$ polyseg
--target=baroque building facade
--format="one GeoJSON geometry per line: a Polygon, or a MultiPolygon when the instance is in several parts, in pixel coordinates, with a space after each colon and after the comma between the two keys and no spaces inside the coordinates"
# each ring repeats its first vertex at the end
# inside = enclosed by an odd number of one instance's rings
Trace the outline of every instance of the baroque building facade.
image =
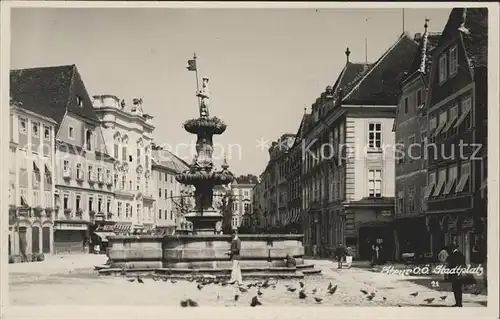
{"type": "Polygon", "coordinates": [[[128,233],[139,233],[152,231],[155,219],[153,206],[154,200],[153,194],[152,175],[151,144],[153,139],[152,134],[155,128],[152,122],[153,117],[143,111],[143,99],[136,98],[130,106],[124,101],[113,95],[99,95],[93,97],[93,106],[99,120],[107,148],[110,152],[110,156],[115,160],[112,169],[112,182],[115,192],[114,204],[115,210],[112,220],[116,225],[115,229],[119,232],[128,233]]]}

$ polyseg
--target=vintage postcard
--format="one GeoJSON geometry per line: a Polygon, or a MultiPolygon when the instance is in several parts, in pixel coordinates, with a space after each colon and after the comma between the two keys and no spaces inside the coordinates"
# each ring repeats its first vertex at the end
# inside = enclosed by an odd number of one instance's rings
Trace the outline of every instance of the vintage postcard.
{"type": "Polygon", "coordinates": [[[296,318],[353,317],[498,317],[498,89],[499,5],[491,3],[387,3],[85,2],[5,1],[1,8],[1,135],[2,317],[190,317],[296,318]]]}

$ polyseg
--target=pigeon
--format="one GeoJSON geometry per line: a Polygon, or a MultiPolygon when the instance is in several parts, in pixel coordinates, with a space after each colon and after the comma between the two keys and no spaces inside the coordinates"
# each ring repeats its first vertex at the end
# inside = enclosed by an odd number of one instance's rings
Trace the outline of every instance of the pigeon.
{"type": "Polygon", "coordinates": [[[152,279],[156,282],[160,281],[159,280],[159,278],[155,276],[152,276],[152,279]]]}
{"type": "Polygon", "coordinates": [[[375,297],[375,293],[373,291],[370,295],[373,297],[375,297]]]}
{"type": "Polygon", "coordinates": [[[439,297],[442,299],[440,300],[444,300],[448,297],[446,295],[444,296],[439,297]]]}
{"type": "Polygon", "coordinates": [[[188,306],[191,307],[198,307],[198,303],[194,301],[191,299],[187,299],[188,306]]]}
{"type": "Polygon", "coordinates": [[[130,278],[132,279],[126,279],[130,282],[134,282],[135,280],[135,278],[130,278]]]}
{"type": "Polygon", "coordinates": [[[204,286],[202,284],[198,284],[197,286],[198,290],[202,290],[204,286]]]}
{"type": "Polygon", "coordinates": [[[368,295],[367,298],[369,301],[374,300],[372,299],[376,296],[372,295],[368,295]]]}
{"type": "Polygon", "coordinates": [[[292,287],[288,287],[287,290],[287,291],[294,292],[296,291],[296,288],[292,287]]]}
{"type": "Polygon", "coordinates": [[[429,304],[433,302],[435,299],[436,298],[428,298],[423,300],[425,301],[429,304]]]}
{"type": "Polygon", "coordinates": [[[193,279],[195,278],[191,277],[187,279],[189,282],[193,282],[195,280],[193,279]]]}
{"type": "Polygon", "coordinates": [[[315,294],[317,292],[317,288],[315,288],[311,290],[312,294],[315,294]]]}
{"type": "Polygon", "coordinates": [[[364,294],[366,295],[369,293],[365,290],[361,289],[360,291],[364,294]]]}
{"type": "Polygon", "coordinates": [[[245,293],[249,291],[245,288],[240,286],[239,288],[240,292],[245,293]]]}
{"type": "Polygon", "coordinates": [[[171,281],[173,284],[177,283],[177,281],[172,279],[171,280],[171,281]]]}
{"type": "Polygon", "coordinates": [[[169,281],[168,280],[168,278],[166,277],[162,277],[162,280],[165,282],[169,281]]]}
{"type": "Polygon", "coordinates": [[[266,279],[262,285],[260,286],[263,288],[268,288],[270,286],[269,283],[269,279],[266,279]]]}
{"type": "Polygon", "coordinates": [[[333,287],[329,289],[328,290],[328,294],[332,295],[336,292],[338,285],[337,285],[333,287]]]}
{"type": "Polygon", "coordinates": [[[238,301],[239,297],[239,295],[237,294],[235,294],[234,299],[234,301],[238,301]]]}
{"type": "Polygon", "coordinates": [[[414,297],[416,297],[418,294],[418,292],[414,292],[414,293],[409,294],[414,297]]]}
{"type": "Polygon", "coordinates": [[[144,282],[138,275],[137,278],[138,283],[144,284],[144,282]]]}
{"type": "Polygon", "coordinates": [[[258,296],[262,296],[263,293],[262,292],[260,289],[260,287],[257,292],[258,296]]]}
{"type": "Polygon", "coordinates": [[[299,292],[299,299],[305,299],[307,296],[305,293],[303,289],[299,292]]]}
{"type": "Polygon", "coordinates": [[[303,282],[299,282],[300,287],[303,288],[304,288],[304,283],[303,282]]]}
{"type": "Polygon", "coordinates": [[[314,299],[317,303],[321,303],[321,302],[323,299],[319,297],[314,297],[314,299]]]}
{"type": "Polygon", "coordinates": [[[254,296],[251,301],[250,306],[253,307],[258,306],[263,304],[259,301],[257,296],[254,296]]]}
{"type": "Polygon", "coordinates": [[[222,282],[221,285],[223,286],[225,286],[229,283],[225,282],[222,282]]]}
{"type": "Polygon", "coordinates": [[[188,305],[188,304],[187,300],[181,300],[180,304],[182,308],[183,307],[187,307],[188,305]]]}
{"type": "Polygon", "coordinates": [[[383,301],[386,301],[387,298],[385,297],[383,297],[383,301]]]}
{"type": "Polygon", "coordinates": [[[327,289],[330,290],[333,286],[331,282],[330,282],[327,289]]]}

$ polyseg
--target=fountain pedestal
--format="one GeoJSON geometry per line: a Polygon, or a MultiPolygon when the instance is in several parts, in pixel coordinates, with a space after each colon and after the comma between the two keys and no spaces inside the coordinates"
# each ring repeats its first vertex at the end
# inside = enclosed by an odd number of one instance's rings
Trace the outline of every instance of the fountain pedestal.
{"type": "Polygon", "coordinates": [[[217,222],[222,221],[223,217],[221,213],[217,211],[203,211],[203,215],[198,212],[190,212],[184,215],[186,219],[192,223],[193,227],[193,235],[214,235],[217,233],[216,226],[217,222]]]}

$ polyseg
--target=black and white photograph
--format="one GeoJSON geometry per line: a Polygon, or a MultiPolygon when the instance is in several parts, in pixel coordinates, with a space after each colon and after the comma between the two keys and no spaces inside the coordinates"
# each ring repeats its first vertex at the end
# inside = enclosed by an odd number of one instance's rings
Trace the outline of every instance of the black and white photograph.
{"type": "Polygon", "coordinates": [[[309,316],[381,316],[498,317],[498,128],[498,3],[356,3],[269,3],[199,3],[137,2],[6,2],[2,3],[1,38],[1,138],[2,312],[12,307],[22,312],[51,305],[70,317],[80,315],[72,307],[87,307],[101,317],[100,307],[135,308],[127,315],[140,317],[142,309],[169,307],[174,317],[184,316],[182,308],[213,308],[237,316],[305,318],[309,316]]]}

